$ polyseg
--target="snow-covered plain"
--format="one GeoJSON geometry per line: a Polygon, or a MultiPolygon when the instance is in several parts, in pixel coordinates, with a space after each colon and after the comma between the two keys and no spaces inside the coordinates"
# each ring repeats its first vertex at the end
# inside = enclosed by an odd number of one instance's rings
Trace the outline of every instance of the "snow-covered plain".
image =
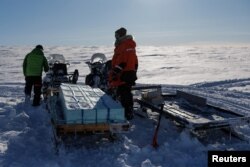
{"type": "MultiPolygon", "coordinates": [[[[24,78],[22,72],[22,62],[25,55],[34,47],[30,46],[0,46],[0,166],[6,167],[64,167],[93,166],[135,167],[139,166],[146,167],[160,166],[165,167],[202,167],[207,166],[207,150],[250,150],[249,142],[241,141],[231,137],[226,134],[215,131],[208,133],[206,137],[202,140],[190,134],[188,130],[178,128],[173,122],[167,119],[162,119],[158,140],[160,147],[157,149],[152,148],[151,144],[157,116],[151,115],[150,119],[141,118],[136,116],[131,122],[131,128],[130,132],[119,136],[119,140],[112,142],[104,139],[95,140],[95,137],[85,140],[87,141],[77,148],[69,148],[59,147],[59,154],[55,154],[52,138],[52,134],[49,116],[45,109],[45,105],[35,108],[31,106],[24,105],[24,78]]],[[[224,46],[165,46],[161,47],[149,46],[141,46],[137,48],[139,63],[138,79],[137,83],[148,84],[163,84],[164,90],[169,90],[178,88],[190,91],[194,93],[207,98],[209,103],[218,105],[225,108],[229,108],[237,112],[242,112],[246,115],[250,115],[250,45],[228,45],[224,46]]],[[[72,71],[78,68],[80,73],[79,84],[84,84],[84,78],[89,72],[88,66],[84,63],[95,53],[104,53],[108,58],[112,58],[113,47],[103,46],[84,47],[58,46],[44,46],[46,56],[53,53],[63,54],[70,64],[68,71],[72,71]]],[[[250,129],[249,125],[243,125],[240,127],[246,135],[250,136],[250,129]]]]}

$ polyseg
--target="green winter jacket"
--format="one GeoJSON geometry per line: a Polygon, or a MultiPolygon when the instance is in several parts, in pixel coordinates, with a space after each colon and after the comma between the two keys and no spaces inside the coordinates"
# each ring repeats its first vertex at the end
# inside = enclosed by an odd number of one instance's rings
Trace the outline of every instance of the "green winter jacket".
{"type": "Polygon", "coordinates": [[[45,58],[44,54],[42,50],[38,48],[36,48],[26,55],[26,56],[23,63],[23,73],[25,77],[28,76],[42,76],[43,68],[46,73],[49,69],[48,63],[46,58],[45,58]]]}

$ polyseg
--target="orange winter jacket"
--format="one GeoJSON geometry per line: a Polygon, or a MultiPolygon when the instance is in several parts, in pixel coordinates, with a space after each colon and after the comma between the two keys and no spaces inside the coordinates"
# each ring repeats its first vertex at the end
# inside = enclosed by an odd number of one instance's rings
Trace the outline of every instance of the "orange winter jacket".
{"type": "Polygon", "coordinates": [[[110,73],[109,79],[109,83],[111,87],[116,87],[125,84],[132,85],[130,86],[135,85],[135,82],[137,78],[136,74],[138,67],[138,61],[136,53],[136,44],[131,35],[127,35],[121,39],[115,44],[116,46],[114,50],[114,54],[112,60],[112,70],[110,73]]]}

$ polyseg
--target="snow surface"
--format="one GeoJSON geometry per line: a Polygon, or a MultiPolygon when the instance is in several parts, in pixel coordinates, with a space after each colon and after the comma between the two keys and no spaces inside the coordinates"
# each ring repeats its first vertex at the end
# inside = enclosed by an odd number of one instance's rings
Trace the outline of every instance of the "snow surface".
{"type": "MultiPolygon", "coordinates": [[[[207,166],[207,150],[250,150],[249,142],[242,141],[232,138],[227,134],[216,131],[208,132],[206,136],[202,139],[198,138],[185,129],[178,127],[170,120],[163,118],[161,124],[158,137],[159,149],[152,148],[151,144],[157,117],[158,116],[152,112],[149,119],[141,118],[137,116],[131,121],[131,129],[128,133],[119,135],[119,139],[112,143],[106,139],[95,139],[96,137],[87,137],[85,142],[81,146],[70,148],[60,147],[57,155],[52,141],[53,136],[49,116],[45,109],[45,104],[35,108],[29,105],[24,105],[24,78],[22,72],[22,64],[24,57],[32,48],[32,46],[0,46],[0,166],[6,167],[64,167],[93,166],[135,167],[139,166],[144,167],[152,167],[156,166],[169,167],[200,167],[207,166]]],[[[250,111],[250,46],[243,46],[239,45],[233,46],[164,46],[160,47],[150,46],[142,46],[137,48],[139,62],[138,83],[149,84],[163,84],[165,91],[172,91],[178,88],[192,92],[196,94],[207,98],[209,103],[249,115],[250,111]]],[[[85,76],[90,72],[85,62],[90,60],[93,53],[103,53],[110,59],[113,52],[113,47],[101,46],[76,47],[68,46],[53,46],[55,47],[44,46],[46,57],[50,54],[63,54],[70,64],[68,71],[72,71],[77,68],[80,73],[79,84],[83,84],[85,76]]],[[[237,127],[247,135],[250,136],[250,128],[248,124],[237,127]]]]}

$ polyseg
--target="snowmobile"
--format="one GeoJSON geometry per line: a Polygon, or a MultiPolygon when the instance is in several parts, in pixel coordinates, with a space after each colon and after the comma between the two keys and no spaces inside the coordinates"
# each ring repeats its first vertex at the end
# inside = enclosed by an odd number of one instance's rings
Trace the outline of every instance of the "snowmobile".
{"type": "Polygon", "coordinates": [[[49,70],[46,74],[46,75],[43,79],[43,86],[42,90],[45,100],[47,96],[48,91],[47,93],[49,87],[56,88],[58,88],[59,87],[61,83],[69,83],[76,84],[78,80],[79,74],[78,69],[75,69],[73,73],[68,73],[67,67],[70,65],[65,59],[63,55],[61,54],[51,54],[48,58],[49,70]]]}
{"type": "Polygon", "coordinates": [[[107,60],[106,56],[102,53],[97,53],[93,54],[90,61],[89,61],[85,63],[89,66],[90,72],[91,73],[87,75],[85,79],[85,84],[90,86],[94,88],[99,88],[106,92],[108,88],[108,73],[111,68],[111,60],[107,60]]]}

